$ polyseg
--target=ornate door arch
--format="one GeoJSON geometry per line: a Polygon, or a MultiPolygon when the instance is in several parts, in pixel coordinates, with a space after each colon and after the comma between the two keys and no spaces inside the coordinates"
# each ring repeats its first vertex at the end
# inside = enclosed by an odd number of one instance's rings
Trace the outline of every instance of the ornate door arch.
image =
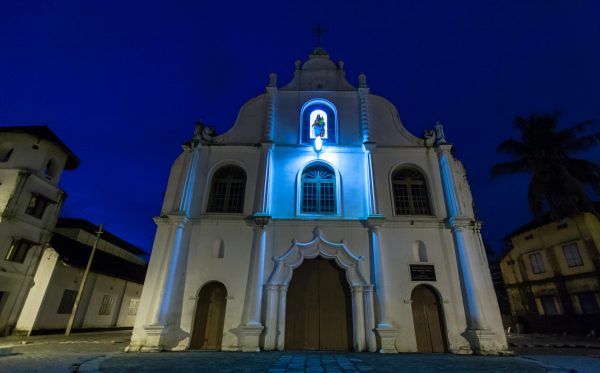
{"type": "Polygon", "coordinates": [[[267,300],[265,328],[264,350],[285,349],[286,305],[286,296],[294,270],[302,265],[305,259],[313,259],[320,256],[326,259],[331,259],[344,271],[346,279],[351,289],[352,315],[352,346],[355,351],[376,351],[376,343],[374,333],[373,286],[366,280],[361,270],[361,263],[365,261],[363,257],[353,255],[343,242],[337,243],[330,242],[322,237],[320,228],[318,226],[313,232],[315,237],[310,241],[301,243],[294,240],[291,247],[282,256],[274,258],[275,265],[267,283],[267,300]]]}

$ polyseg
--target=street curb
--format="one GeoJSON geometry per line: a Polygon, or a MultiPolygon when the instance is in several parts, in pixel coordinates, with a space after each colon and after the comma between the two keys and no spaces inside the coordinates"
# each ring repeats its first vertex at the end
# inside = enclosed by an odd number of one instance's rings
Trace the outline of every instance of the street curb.
{"type": "Polygon", "coordinates": [[[549,348],[571,348],[594,349],[600,349],[600,345],[593,345],[571,344],[539,344],[525,343],[521,344],[513,343],[509,343],[509,347],[530,348],[534,347],[549,348]]]}

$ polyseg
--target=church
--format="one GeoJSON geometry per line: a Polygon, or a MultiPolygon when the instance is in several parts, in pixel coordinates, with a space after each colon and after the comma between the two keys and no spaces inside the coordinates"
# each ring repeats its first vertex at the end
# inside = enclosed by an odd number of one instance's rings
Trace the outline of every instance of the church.
{"type": "Polygon", "coordinates": [[[157,229],[149,266],[128,351],[150,351],[195,349],[233,351],[310,350],[401,352],[446,352],[460,354],[497,354],[507,350],[507,344],[470,191],[463,165],[455,158],[440,123],[420,137],[410,134],[403,126],[395,106],[386,99],[370,93],[365,74],[358,75],[358,88],[346,80],[343,62],[333,62],[327,52],[319,46],[305,62],[296,61],[293,80],[280,86],[272,73],[264,93],[244,104],[231,130],[219,135],[201,123],[172,166],[160,216],[155,218],[157,229]]]}

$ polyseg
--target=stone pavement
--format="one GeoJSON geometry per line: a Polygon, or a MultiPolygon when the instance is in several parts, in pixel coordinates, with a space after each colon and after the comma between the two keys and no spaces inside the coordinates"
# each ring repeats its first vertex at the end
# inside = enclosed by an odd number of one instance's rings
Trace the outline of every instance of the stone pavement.
{"type": "MultiPolygon", "coordinates": [[[[395,354],[357,353],[299,352],[263,352],[257,353],[188,351],[149,354],[132,353],[115,355],[102,361],[96,361],[92,369],[88,370],[87,363],[82,366],[82,372],[93,371],[121,373],[178,371],[193,372],[262,372],[273,373],[296,372],[352,372],[356,373],[365,372],[409,372],[413,373],[426,372],[459,372],[463,373],[478,372],[526,372],[530,373],[545,372],[549,370],[535,361],[516,357],[464,356],[445,354],[395,354]]],[[[556,372],[569,372],[557,368],[556,372]]]]}
{"type": "Polygon", "coordinates": [[[446,354],[401,354],[385,355],[374,353],[291,352],[263,352],[257,353],[192,351],[155,353],[122,353],[129,340],[130,330],[98,333],[80,333],[67,337],[60,335],[50,335],[26,337],[0,337],[0,346],[11,350],[10,355],[0,356],[0,373],[25,372],[174,372],[310,372],[456,372],[464,373],[475,372],[600,372],[600,349],[554,348],[546,346],[554,343],[546,343],[551,337],[520,336],[522,346],[514,349],[521,357],[465,356],[446,354]],[[541,347],[526,347],[528,339],[534,338],[541,347]]]}

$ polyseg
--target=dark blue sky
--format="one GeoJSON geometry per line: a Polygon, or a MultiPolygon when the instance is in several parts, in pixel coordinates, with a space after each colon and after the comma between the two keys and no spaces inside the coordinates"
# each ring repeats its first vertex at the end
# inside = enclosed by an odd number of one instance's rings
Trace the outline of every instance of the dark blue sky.
{"type": "MultiPolygon", "coordinates": [[[[315,2],[139,1],[4,1],[0,2],[0,125],[49,125],[82,160],[79,170],[65,173],[61,185],[69,193],[62,215],[87,218],[148,251],[153,243],[155,226],[151,218],[159,213],[170,165],[181,150],[180,145],[191,136],[195,120],[201,119],[223,131],[232,125],[243,102],[263,92],[270,72],[278,73],[280,86],[291,79],[295,59],[305,60],[317,43],[310,29],[319,21],[328,29],[322,44],[334,60],[344,60],[349,81],[356,84],[358,73],[365,72],[372,92],[384,96],[396,105],[406,129],[419,136],[438,120],[444,123],[447,139],[456,145],[457,153],[468,170],[478,213],[485,222],[484,235],[496,251],[501,249],[500,238],[530,219],[526,201],[528,176],[489,179],[491,164],[508,159],[494,152],[500,140],[518,135],[512,124],[516,115],[564,110],[562,125],[600,116],[600,1],[558,0],[496,1],[465,1],[315,2]]],[[[600,162],[600,148],[582,156],[600,162]]]]}

